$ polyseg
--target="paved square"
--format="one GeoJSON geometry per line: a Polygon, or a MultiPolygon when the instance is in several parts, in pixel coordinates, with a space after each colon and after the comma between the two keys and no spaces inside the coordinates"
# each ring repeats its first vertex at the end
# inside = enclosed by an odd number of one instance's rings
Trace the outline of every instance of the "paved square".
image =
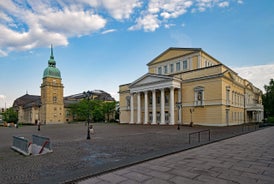
{"type": "MultiPolygon", "coordinates": [[[[262,184],[274,184],[274,133],[274,127],[259,130],[259,131],[210,144],[199,147],[149,161],[106,174],[123,178],[124,183],[138,183],[140,180],[140,174],[136,174],[136,170],[140,171],[144,170],[145,172],[141,175],[142,183],[169,183],[200,184],[204,183],[211,184],[262,184]],[[166,169],[157,169],[163,167],[164,164],[166,169]],[[174,159],[178,161],[174,164],[174,159]],[[197,162],[201,162],[200,166],[197,162]]],[[[104,174],[93,178],[78,182],[79,184],[88,183],[93,183],[94,179],[98,179],[96,183],[105,183],[104,174]]],[[[115,183],[113,180],[109,183],[115,183]]]]}
{"type": "MultiPolygon", "coordinates": [[[[1,142],[0,147],[0,183],[60,183],[100,173],[107,170],[149,159],[187,148],[194,145],[197,138],[194,137],[190,146],[188,143],[188,134],[194,132],[210,128],[208,127],[192,127],[183,126],[179,131],[176,126],[124,125],[99,123],[94,124],[95,134],[91,136],[91,140],[86,140],[87,128],[82,122],[77,124],[47,125],[41,127],[41,131],[37,131],[37,126],[25,126],[17,128],[12,128],[0,127],[0,138],[1,142]],[[53,152],[42,156],[32,156],[26,157],[10,149],[13,135],[27,137],[30,141],[32,133],[50,138],[52,142],[53,152]]],[[[210,127],[213,140],[242,133],[242,126],[235,126],[233,127],[210,127]]],[[[161,165],[151,165],[146,168],[153,177],[159,173],[164,173],[160,179],[166,179],[171,177],[175,171],[165,166],[166,162],[163,160],[161,165]]],[[[174,159],[172,164],[179,164],[183,165],[190,162],[207,170],[210,164],[202,164],[203,160],[199,160],[190,158],[182,161],[174,159]]],[[[142,177],[145,173],[136,171],[138,177],[137,182],[147,177],[142,177]]],[[[258,166],[263,167],[264,162],[269,157],[263,157],[258,166]]],[[[242,168],[250,163],[242,163],[233,167],[242,168]]],[[[231,167],[229,164],[221,164],[217,162],[214,167],[226,166],[231,167]]],[[[214,153],[212,150],[211,160],[215,160],[214,153]]],[[[125,173],[130,179],[133,175],[129,173],[125,173]]],[[[189,174],[190,179],[198,174],[189,174]]],[[[250,167],[249,170],[255,170],[255,168],[250,167]]],[[[207,140],[201,136],[202,141],[207,140]]],[[[269,171],[268,175],[272,174],[269,171]]]]}

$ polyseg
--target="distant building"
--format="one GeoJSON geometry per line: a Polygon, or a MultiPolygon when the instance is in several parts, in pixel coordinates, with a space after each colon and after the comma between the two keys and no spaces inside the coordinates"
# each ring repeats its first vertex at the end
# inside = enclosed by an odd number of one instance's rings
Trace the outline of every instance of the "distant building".
{"type": "MultiPolygon", "coordinates": [[[[43,81],[40,87],[41,89],[41,96],[32,95],[26,94],[18,98],[14,101],[13,106],[18,112],[18,121],[24,123],[30,123],[35,124],[39,121],[43,124],[47,124],[62,123],[72,121],[73,119],[69,112],[69,105],[75,103],[84,98],[83,92],[81,93],[65,97],[63,97],[63,89],[64,87],[62,83],[61,73],[57,67],[56,69],[56,63],[54,59],[53,53],[53,49],[51,46],[51,53],[50,58],[48,61],[48,67],[44,70],[43,77],[43,81]]],[[[115,101],[115,99],[111,97],[111,95],[101,90],[93,90],[92,93],[92,99],[96,99],[106,101],[115,101]]]]}
{"type": "Polygon", "coordinates": [[[120,97],[120,122],[134,124],[158,124],[163,125],[167,124],[171,125],[178,124],[189,124],[192,122],[197,125],[220,126],[236,125],[251,122],[260,122],[263,118],[262,91],[256,87],[249,81],[242,78],[235,72],[199,48],[169,48],[147,64],[148,68],[148,73],[128,84],[120,85],[119,89],[120,97]]]}

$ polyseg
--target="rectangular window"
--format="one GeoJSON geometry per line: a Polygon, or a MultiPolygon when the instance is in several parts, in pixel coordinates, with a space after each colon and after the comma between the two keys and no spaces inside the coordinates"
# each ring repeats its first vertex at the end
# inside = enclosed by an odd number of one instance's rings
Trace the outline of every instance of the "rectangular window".
{"type": "Polygon", "coordinates": [[[194,100],[195,100],[194,102],[195,106],[204,106],[204,87],[197,87],[195,88],[194,89],[195,93],[194,100]]]}
{"type": "Polygon", "coordinates": [[[226,105],[230,105],[230,88],[228,87],[226,87],[226,105]]]}
{"type": "Polygon", "coordinates": [[[164,66],[164,74],[167,74],[168,72],[168,67],[166,66],[164,66]]]}
{"type": "Polygon", "coordinates": [[[188,64],[187,60],[184,60],[183,63],[183,70],[187,70],[188,68],[188,64]]]}
{"type": "Polygon", "coordinates": [[[170,64],[170,73],[173,73],[174,71],[174,65],[172,64],[170,64]]]}
{"type": "Polygon", "coordinates": [[[165,95],[165,104],[168,104],[169,100],[169,95],[165,95]]]}
{"type": "Polygon", "coordinates": [[[180,62],[177,62],[176,65],[176,70],[177,72],[180,71],[180,62]]]}
{"type": "Polygon", "coordinates": [[[161,100],[160,96],[158,96],[156,97],[157,103],[158,104],[160,104],[161,100]]]}
{"type": "Polygon", "coordinates": [[[162,67],[158,67],[158,74],[162,74],[162,67]]]}
{"type": "Polygon", "coordinates": [[[57,97],[55,96],[53,96],[53,103],[57,103],[57,97]]]}

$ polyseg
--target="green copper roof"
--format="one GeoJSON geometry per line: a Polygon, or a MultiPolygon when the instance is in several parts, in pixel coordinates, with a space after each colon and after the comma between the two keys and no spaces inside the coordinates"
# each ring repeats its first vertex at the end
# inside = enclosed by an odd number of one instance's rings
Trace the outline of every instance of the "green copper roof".
{"type": "Polygon", "coordinates": [[[51,44],[51,52],[50,59],[48,61],[48,66],[44,71],[43,78],[47,77],[60,78],[61,78],[61,74],[58,68],[56,68],[56,63],[54,59],[53,50],[53,49],[51,44]]]}

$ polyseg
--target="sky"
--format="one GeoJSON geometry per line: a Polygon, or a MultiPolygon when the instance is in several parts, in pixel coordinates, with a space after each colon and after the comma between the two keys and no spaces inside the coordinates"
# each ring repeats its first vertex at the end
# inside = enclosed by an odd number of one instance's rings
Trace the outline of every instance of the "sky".
{"type": "Polygon", "coordinates": [[[64,86],[64,95],[67,96],[85,91],[98,89],[106,91],[119,101],[119,85],[131,83],[149,71],[146,64],[170,47],[191,48],[200,48],[224,64],[237,72],[242,77],[250,81],[262,90],[274,76],[274,0],[149,0],[17,0],[0,0],[0,107],[10,107],[15,99],[26,94],[40,95],[40,86],[42,82],[43,72],[48,65],[50,54],[50,45],[52,44],[57,68],[61,71],[62,82],[64,86]]]}

